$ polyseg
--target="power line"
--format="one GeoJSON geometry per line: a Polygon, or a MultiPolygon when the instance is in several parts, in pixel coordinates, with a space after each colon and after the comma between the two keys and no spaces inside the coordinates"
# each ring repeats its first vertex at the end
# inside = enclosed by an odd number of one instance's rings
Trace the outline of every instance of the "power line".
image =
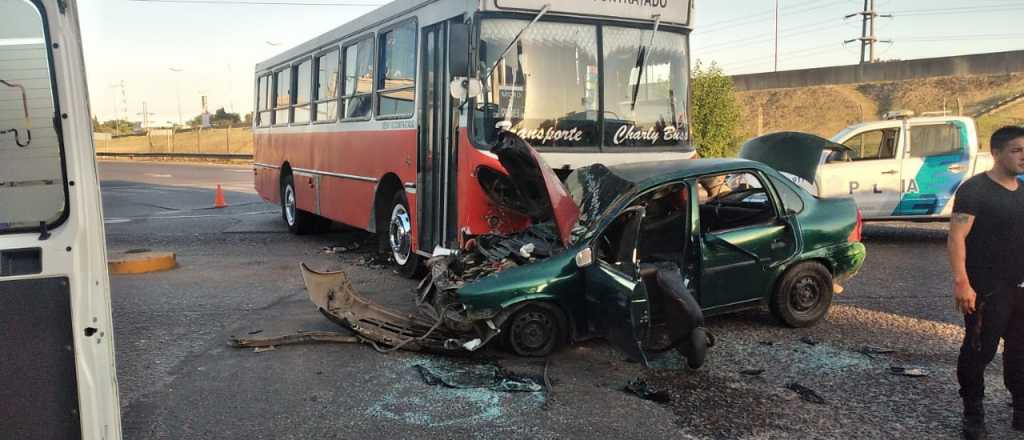
{"type": "MultiPolygon", "coordinates": [[[[770,17],[774,14],[774,10],[742,16],[712,23],[703,27],[699,28],[700,32],[706,34],[732,29],[743,24],[761,21],[766,18],[770,17]]],[[[846,3],[848,0],[837,0],[821,3],[820,0],[815,0],[795,4],[780,15],[784,17],[790,16],[807,12],[815,11],[825,7],[837,4],[846,3]]]]}
{"type": "Polygon", "coordinates": [[[128,0],[133,2],[148,3],[188,4],[232,5],[252,5],[275,6],[331,6],[352,7],[365,6],[370,7],[383,5],[383,3],[360,3],[338,2],[325,3],[305,2],[281,1],[265,1],[243,0],[225,0],[221,1],[213,0],[128,0]]]}

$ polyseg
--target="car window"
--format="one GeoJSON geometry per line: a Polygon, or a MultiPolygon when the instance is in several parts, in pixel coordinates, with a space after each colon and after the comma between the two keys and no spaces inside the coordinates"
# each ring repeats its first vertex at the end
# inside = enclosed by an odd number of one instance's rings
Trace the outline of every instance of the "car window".
{"type": "Polygon", "coordinates": [[[946,124],[915,126],[910,128],[910,157],[923,157],[953,154],[960,153],[963,149],[961,132],[954,124],[946,124]]]}
{"type": "MultiPolygon", "coordinates": [[[[852,149],[843,160],[856,161],[892,159],[896,157],[900,128],[888,128],[884,129],[868,131],[857,135],[842,144],[852,149]]],[[[830,157],[830,162],[839,159],[830,157]]]]}
{"type": "Polygon", "coordinates": [[[770,176],[769,178],[776,190],[781,200],[783,206],[782,209],[786,212],[797,214],[803,211],[804,207],[804,202],[802,197],[785,181],[774,176],[770,176]]]}
{"type": "Polygon", "coordinates": [[[773,222],[776,217],[775,209],[762,181],[754,172],[740,172],[703,176],[697,179],[698,185],[698,195],[701,230],[705,232],[712,232],[773,222]]]}
{"type": "Polygon", "coordinates": [[[0,234],[30,227],[37,228],[43,223],[53,228],[64,217],[67,209],[61,142],[55,120],[56,108],[48,47],[42,18],[37,8],[29,1],[5,2],[4,14],[0,16],[0,207],[19,206],[17,210],[0,208],[0,234]]]}

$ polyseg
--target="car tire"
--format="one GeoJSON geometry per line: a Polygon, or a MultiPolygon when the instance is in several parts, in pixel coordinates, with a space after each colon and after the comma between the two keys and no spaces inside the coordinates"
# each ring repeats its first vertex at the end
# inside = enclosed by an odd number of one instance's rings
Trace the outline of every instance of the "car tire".
{"type": "Polygon", "coordinates": [[[770,308],[774,316],[787,326],[798,328],[813,326],[827,315],[832,299],[832,275],[826,267],[816,262],[804,262],[796,265],[787,271],[778,285],[777,289],[772,298],[770,308]]]}
{"type": "Polygon", "coordinates": [[[325,231],[330,228],[332,222],[330,220],[302,210],[297,208],[297,197],[295,189],[294,179],[291,174],[287,174],[282,178],[280,196],[282,217],[290,232],[297,235],[301,235],[325,231]]]}
{"type": "Polygon", "coordinates": [[[528,357],[545,357],[552,353],[562,346],[568,340],[568,321],[559,306],[553,304],[540,302],[527,305],[516,311],[506,322],[504,332],[504,346],[516,355],[528,357]]]}
{"type": "Polygon", "coordinates": [[[420,255],[416,253],[412,246],[412,235],[411,214],[403,191],[399,190],[394,194],[390,208],[387,212],[387,222],[379,233],[379,238],[390,253],[391,258],[397,266],[398,273],[407,278],[415,278],[422,270],[423,261],[420,255]]]}

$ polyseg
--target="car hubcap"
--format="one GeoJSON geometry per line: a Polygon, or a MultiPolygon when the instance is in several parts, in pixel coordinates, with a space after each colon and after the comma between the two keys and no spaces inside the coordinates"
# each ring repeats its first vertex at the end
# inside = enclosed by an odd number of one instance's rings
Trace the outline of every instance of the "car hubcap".
{"type": "Polygon", "coordinates": [[[294,225],[296,216],[296,206],[294,189],[291,184],[285,186],[284,203],[285,216],[288,225],[294,225]]]}
{"type": "Polygon", "coordinates": [[[528,352],[542,350],[548,345],[555,332],[555,326],[553,321],[546,314],[537,312],[529,312],[523,314],[517,319],[512,329],[513,331],[512,337],[517,346],[522,350],[528,352]]]}
{"type": "Polygon", "coordinates": [[[395,262],[399,265],[403,265],[408,261],[411,251],[411,221],[407,210],[402,204],[396,204],[392,212],[389,229],[389,240],[395,262]]]}
{"type": "Polygon", "coordinates": [[[821,294],[818,284],[811,277],[805,277],[798,280],[794,285],[791,298],[791,304],[796,311],[801,312],[805,312],[814,308],[820,300],[821,294]]]}

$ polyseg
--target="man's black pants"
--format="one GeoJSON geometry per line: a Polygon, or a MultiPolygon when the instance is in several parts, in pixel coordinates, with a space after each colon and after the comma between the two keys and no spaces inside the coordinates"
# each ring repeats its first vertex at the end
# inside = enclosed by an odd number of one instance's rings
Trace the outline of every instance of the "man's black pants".
{"type": "Polygon", "coordinates": [[[987,294],[978,293],[977,310],[973,314],[965,315],[966,332],[957,363],[957,375],[960,386],[960,394],[965,402],[980,403],[984,398],[984,370],[995,356],[1000,339],[1004,339],[1004,384],[1013,397],[1015,409],[1024,410],[1024,289],[1014,287],[997,289],[987,294]]]}

